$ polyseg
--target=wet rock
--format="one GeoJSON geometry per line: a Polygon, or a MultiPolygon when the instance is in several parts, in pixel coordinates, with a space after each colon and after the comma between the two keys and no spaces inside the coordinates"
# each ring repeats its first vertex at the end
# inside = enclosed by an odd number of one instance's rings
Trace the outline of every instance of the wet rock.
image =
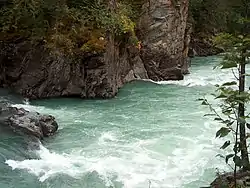
{"type": "Polygon", "coordinates": [[[142,61],[140,57],[140,53],[138,49],[127,45],[120,47],[112,36],[107,38],[107,41],[106,49],[104,53],[96,54],[85,54],[72,58],[62,54],[52,55],[42,44],[36,45],[31,44],[27,41],[16,43],[0,43],[0,68],[3,72],[0,72],[0,87],[12,89],[19,94],[30,99],[36,99],[56,97],[68,97],[91,98],[110,98],[115,96],[120,88],[125,84],[136,79],[148,79],[147,74],[142,61]]]}
{"type": "Polygon", "coordinates": [[[236,187],[234,186],[235,182],[235,178],[237,186],[242,187],[250,187],[250,172],[248,171],[244,171],[240,170],[236,172],[236,176],[234,176],[234,172],[229,172],[221,174],[218,174],[216,179],[212,182],[208,188],[214,188],[231,187],[236,187]]]}
{"type": "Polygon", "coordinates": [[[54,135],[58,128],[58,125],[53,116],[49,115],[42,115],[36,112],[30,112],[22,108],[19,108],[7,106],[2,106],[0,109],[0,125],[11,128],[13,131],[21,134],[25,134],[30,136],[34,136],[39,139],[42,139],[49,136],[54,135]]]}

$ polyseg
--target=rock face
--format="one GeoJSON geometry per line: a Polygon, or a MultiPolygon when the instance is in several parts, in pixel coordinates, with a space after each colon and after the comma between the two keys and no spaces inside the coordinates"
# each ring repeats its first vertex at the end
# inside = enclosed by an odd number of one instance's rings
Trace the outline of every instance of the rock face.
{"type": "Polygon", "coordinates": [[[30,112],[25,110],[22,108],[9,107],[5,106],[0,109],[0,124],[6,126],[10,127],[13,131],[26,134],[29,135],[34,136],[40,139],[53,135],[57,130],[58,129],[58,125],[53,116],[47,115],[42,115],[38,113],[34,112],[30,112]]]}
{"type": "Polygon", "coordinates": [[[61,55],[54,56],[44,49],[43,45],[33,46],[25,41],[17,44],[1,44],[0,65],[1,70],[0,79],[0,87],[4,87],[11,88],[25,97],[32,99],[54,97],[59,97],[63,96],[68,97],[97,98],[108,98],[113,97],[124,84],[138,78],[139,79],[147,79],[148,77],[141,59],[139,56],[139,50],[135,48],[124,47],[123,49],[119,48],[112,37],[109,37],[105,54],[93,54],[87,55],[80,60],[76,61],[61,55]]]}
{"type": "Polygon", "coordinates": [[[26,41],[17,41],[14,43],[0,43],[0,87],[11,88],[18,93],[28,98],[33,99],[55,97],[71,97],[94,98],[109,98],[115,96],[118,91],[124,84],[136,79],[151,79],[156,81],[165,80],[179,80],[183,79],[183,74],[188,73],[188,66],[187,61],[189,41],[190,41],[189,30],[187,23],[188,4],[188,0],[179,0],[177,4],[172,3],[172,0],[150,0],[142,6],[142,15],[138,23],[138,36],[142,43],[141,48],[137,48],[127,44],[122,45],[115,41],[110,33],[106,38],[107,44],[103,53],[99,54],[95,53],[90,54],[86,54],[77,60],[67,57],[63,54],[55,56],[45,49],[44,44],[33,45],[26,41]]]}
{"type": "Polygon", "coordinates": [[[188,57],[188,47],[190,39],[190,31],[187,24],[188,10],[188,0],[180,0],[176,3],[172,0],[149,0],[144,4],[142,8],[143,12],[139,23],[140,33],[140,38],[142,41],[142,57],[147,71],[150,78],[157,81],[160,80],[179,80],[183,79],[183,73],[188,73],[187,67],[188,57]]]}

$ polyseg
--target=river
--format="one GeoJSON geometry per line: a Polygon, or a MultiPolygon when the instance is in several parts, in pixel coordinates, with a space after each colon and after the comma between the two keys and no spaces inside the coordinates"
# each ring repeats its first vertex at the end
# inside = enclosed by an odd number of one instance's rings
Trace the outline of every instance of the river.
{"type": "Polygon", "coordinates": [[[1,90],[0,95],[0,100],[5,100],[15,106],[50,114],[55,116],[60,126],[58,133],[53,137],[43,140],[39,150],[31,150],[25,139],[5,130],[1,130],[0,145],[0,188],[7,188],[145,188],[196,188],[209,185],[215,177],[216,169],[227,170],[228,168],[222,159],[215,156],[222,152],[219,148],[223,141],[214,137],[219,125],[203,115],[209,112],[206,106],[202,106],[196,99],[206,96],[213,102],[211,95],[215,88],[215,84],[233,80],[233,76],[229,70],[212,69],[222,60],[216,57],[196,58],[192,60],[191,74],[186,76],[184,81],[159,82],[155,83],[148,81],[137,81],[126,85],[113,100],[85,100],[69,98],[41,100],[29,102],[7,91],[1,90]]]}

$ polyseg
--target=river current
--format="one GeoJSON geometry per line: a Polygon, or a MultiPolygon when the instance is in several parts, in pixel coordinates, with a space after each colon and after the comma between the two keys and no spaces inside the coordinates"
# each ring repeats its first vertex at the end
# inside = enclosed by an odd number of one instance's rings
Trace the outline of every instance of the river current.
{"type": "Polygon", "coordinates": [[[216,57],[196,58],[192,60],[191,74],[186,76],[184,81],[157,82],[145,81],[132,82],[123,87],[115,98],[108,100],[85,100],[69,98],[28,101],[5,90],[0,90],[0,101],[6,100],[14,106],[49,114],[54,115],[59,123],[59,130],[56,135],[43,141],[38,150],[32,150],[27,140],[6,130],[0,130],[0,188],[140,188],[197,188],[208,185],[215,177],[216,169],[228,170],[228,166],[216,155],[222,152],[219,148],[223,141],[214,137],[219,125],[204,115],[209,112],[208,108],[195,99],[205,96],[215,103],[211,94],[215,89],[214,85],[227,81],[235,80],[230,70],[212,69],[219,64],[222,58],[216,57]]]}

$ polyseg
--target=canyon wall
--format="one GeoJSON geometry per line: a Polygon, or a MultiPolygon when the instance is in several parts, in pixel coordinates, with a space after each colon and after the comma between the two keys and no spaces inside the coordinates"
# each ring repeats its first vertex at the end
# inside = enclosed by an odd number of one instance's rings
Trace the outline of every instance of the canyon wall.
{"type": "Polygon", "coordinates": [[[190,38],[191,27],[189,27],[187,22],[188,12],[188,0],[180,0],[174,3],[174,0],[158,0],[156,1],[150,0],[142,6],[142,15],[140,19],[139,25],[140,31],[139,36],[142,41],[142,58],[150,78],[156,81],[163,80],[178,80],[183,79],[183,74],[188,73],[188,49],[190,38]]]}
{"type": "Polygon", "coordinates": [[[12,42],[0,42],[0,66],[1,70],[0,77],[0,87],[10,88],[26,97],[33,99],[55,97],[71,97],[94,98],[110,98],[116,95],[119,89],[125,84],[136,79],[151,79],[156,81],[165,80],[182,80],[184,74],[188,73],[188,49],[190,38],[190,28],[187,23],[188,9],[188,0],[180,0],[175,3],[169,0],[149,0],[142,5],[142,12],[137,24],[137,35],[141,43],[140,47],[127,44],[121,46],[119,41],[115,40],[113,34],[108,34],[105,39],[107,42],[103,53],[91,53],[78,58],[70,58],[62,54],[52,55],[49,50],[44,47],[44,44],[33,44],[25,40],[12,42]]]}

